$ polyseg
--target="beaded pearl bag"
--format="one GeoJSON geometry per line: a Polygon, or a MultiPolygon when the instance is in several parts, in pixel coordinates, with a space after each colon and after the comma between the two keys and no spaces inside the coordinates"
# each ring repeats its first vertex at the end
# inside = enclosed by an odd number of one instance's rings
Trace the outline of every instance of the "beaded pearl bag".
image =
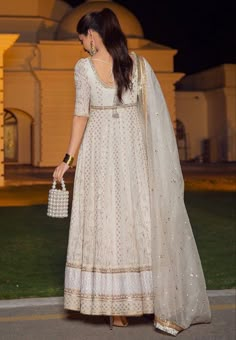
{"type": "Polygon", "coordinates": [[[54,179],[52,186],[52,187],[49,191],[48,199],[48,203],[47,216],[59,218],[63,218],[68,217],[69,196],[69,191],[66,190],[66,188],[63,178],[61,181],[61,185],[62,189],[56,189],[56,182],[54,179]]]}

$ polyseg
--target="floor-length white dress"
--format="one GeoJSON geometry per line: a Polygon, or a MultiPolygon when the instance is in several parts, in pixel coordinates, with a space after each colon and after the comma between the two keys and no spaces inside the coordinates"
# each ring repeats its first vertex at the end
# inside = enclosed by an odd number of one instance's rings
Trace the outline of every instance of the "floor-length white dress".
{"type": "Polygon", "coordinates": [[[84,314],[97,315],[141,315],[145,313],[153,313],[153,295],[151,261],[151,234],[149,188],[149,183],[147,167],[147,157],[142,130],[142,122],[138,114],[137,101],[138,85],[138,77],[137,66],[135,58],[132,78],[133,88],[123,93],[123,104],[117,104],[116,88],[108,85],[101,80],[94,66],[92,59],[88,57],[79,60],[75,67],[76,100],[75,115],[89,116],[79,152],[75,176],[72,208],[65,274],[64,307],[71,310],[77,310],[84,314]]]}

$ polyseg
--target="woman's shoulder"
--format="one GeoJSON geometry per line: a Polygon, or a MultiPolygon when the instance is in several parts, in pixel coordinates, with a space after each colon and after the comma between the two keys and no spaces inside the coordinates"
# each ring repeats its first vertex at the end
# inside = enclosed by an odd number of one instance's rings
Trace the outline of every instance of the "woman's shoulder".
{"type": "Polygon", "coordinates": [[[75,71],[80,73],[81,75],[85,75],[87,74],[89,59],[89,57],[85,57],[87,58],[80,58],[76,63],[74,67],[75,71]]]}

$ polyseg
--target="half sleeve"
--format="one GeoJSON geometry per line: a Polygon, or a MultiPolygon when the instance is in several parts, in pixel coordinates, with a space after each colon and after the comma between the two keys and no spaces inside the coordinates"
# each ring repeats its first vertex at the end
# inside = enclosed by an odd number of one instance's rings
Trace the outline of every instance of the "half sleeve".
{"type": "Polygon", "coordinates": [[[79,60],[75,66],[74,72],[75,90],[75,104],[74,115],[79,116],[85,116],[89,117],[90,94],[90,86],[88,81],[88,77],[86,71],[86,66],[84,60],[79,60]]]}

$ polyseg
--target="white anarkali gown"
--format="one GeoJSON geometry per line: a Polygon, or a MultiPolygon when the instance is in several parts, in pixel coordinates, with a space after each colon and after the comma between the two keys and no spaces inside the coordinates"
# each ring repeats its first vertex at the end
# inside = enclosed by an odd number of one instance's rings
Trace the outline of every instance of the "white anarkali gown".
{"type": "Polygon", "coordinates": [[[116,88],[109,86],[102,82],[97,73],[91,58],[85,58],[78,61],[75,67],[76,98],[75,115],[89,117],[79,151],[74,182],[74,189],[65,276],[64,305],[66,309],[79,311],[84,314],[97,315],[138,315],[154,313],[154,327],[175,335],[195,323],[209,323],[212,319],[201,262],[184,202],[184,184],[175,136],[171,120],[161,88],[155,74],[147,61],[133,53],[134,65],[132,76],[133,89],[124,92],[122,105],[117,101],[116,88]]]}
{"type": "Polygon", "coordinates": [[[103,83],[96,72],[91,58],[85,58],[78,61],[75,68],[76,100],[75,115],[89,117],[79,152],[74,182],[74,189],[67,259],[65,277],[65,308],[79,311],[84,314],[105,315],[141,315],[145,313],[153,313],[152,278],[151,263],[151,244],[150,211],[148,183],[147,160],[144,141],[141,130],[142,124],[137,111],[137,68],[135,62],[132,80],[134,89],[125,93],[122,106],[117,107],[116,89],[103,83]]]}

